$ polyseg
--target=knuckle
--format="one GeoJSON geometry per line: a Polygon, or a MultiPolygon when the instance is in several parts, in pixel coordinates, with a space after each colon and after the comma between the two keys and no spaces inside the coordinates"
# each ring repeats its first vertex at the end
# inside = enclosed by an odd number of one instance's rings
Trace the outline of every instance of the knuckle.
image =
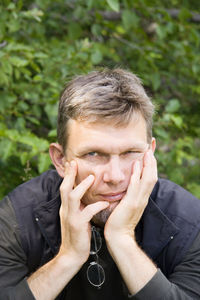
{"type": "Polygon", "coordinates": [[[63,194],[65,193],[66,189],[66,185],[64,181],[63,181],[61,185],[60,186],[60,193],[63,194]]]}
{"type": "Polygon", "coordinates": [[[63,193],[64,189],[64,187],[63,182],[60,186],[60,192],[63,193]]]}
{"type": "Polygon", "coordinates": [[[93,214],[94,209],[95,208],[90,205],[88,205],[87,208],[87,213],[91,214],[92,212],[93,214]]]}
{"type": "Polygon", "coordinates": [[[69,201],[72,201],[74,198],[74,194],[72,190],[70,193],[69,191],[68,197],[69,201]]]}

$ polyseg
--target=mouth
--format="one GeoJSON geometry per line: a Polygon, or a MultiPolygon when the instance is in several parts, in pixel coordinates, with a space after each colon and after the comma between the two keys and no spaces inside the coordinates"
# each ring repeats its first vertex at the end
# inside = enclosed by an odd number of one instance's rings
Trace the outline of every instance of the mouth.
{"type": "Polygon", "coordinates": [[[124,196],[126,192],[127,191],[123,191],[123,192],[112,193],[106,194],[101,194],[99,195],[101,199],[102,200],[110,202],[120,201],[124,196]]]}

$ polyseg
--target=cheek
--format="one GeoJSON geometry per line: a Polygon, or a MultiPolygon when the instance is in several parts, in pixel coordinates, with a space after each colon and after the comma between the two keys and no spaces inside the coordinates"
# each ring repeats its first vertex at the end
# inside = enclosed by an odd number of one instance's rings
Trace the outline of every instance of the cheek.
{"type": "Polygon", "coordinates": [[[90,174],[90,170],[79,160],[78,159],[76,160],[78,168],[77,170],[76,183],[78,184],[82,181],[90,174]]]}
{"type": "Polygon", "coordinates": [[[76,180],[76,184],[78,184],[82,181],[88,176],[91,175],[91,174],[95,176],[95,180],[93,185],[95,185],[96,182],[99,182],[100,178],[101,178],[102,172],[101,168],[92,164],[90,164],[81,160],[77,159],[78,170],[76,180]]]}

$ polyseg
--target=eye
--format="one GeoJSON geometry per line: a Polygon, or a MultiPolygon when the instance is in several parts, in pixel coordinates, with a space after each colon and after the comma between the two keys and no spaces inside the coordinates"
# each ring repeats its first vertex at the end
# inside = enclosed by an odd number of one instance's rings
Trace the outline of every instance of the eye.
{"type": "Polygon", "coordinates": [[[142,152],[138,151],[132,150],[131,151],[127,151],[123,153],[123,155],[127,155],[132,154],[132,155],[136,154],[140,154],[142,152]]]}
{"type": "Polygon", "coordinates": [[[99,155],[98,152],[93,151],[95,152],[90,152],[86,154],[86,156],[93,157],[95,157],[99,155]]]}
{"type": "Polygon", "coordinates": [[[102,156],[101,155],[99,152],[95,151],[90,151],[92,152],[85,153],[83,156],[83,158],[91,160],[98,159],[102,156]]]}
{"type": "Polygon", "coordinates": [[[87,153],[82,156],[82,160],[83,159],[88,162],[90,163],[99,164],[103,164],[107,162],[109,158],[109,156],[103,153],[95,151],[91,151],[87,153]]]}
{"type": "Polygon", "coordinates": [[[122,157],[133,160],[134,159],[139,159],[143,153],[139,150],[129,150],[131,151],[127,151],[122,154],[122,157]]]}

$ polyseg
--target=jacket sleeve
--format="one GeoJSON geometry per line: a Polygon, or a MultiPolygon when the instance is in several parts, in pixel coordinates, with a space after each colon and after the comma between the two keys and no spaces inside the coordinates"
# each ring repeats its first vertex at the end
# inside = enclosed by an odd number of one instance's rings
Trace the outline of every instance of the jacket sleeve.
{"type": "Polygon", "coordinates": [[[0,203],[0,300],[19,300],[23,299],[30,300],[36,300],[32,293],[27,283],[26,277],[28,273],[28,270],[26,262],[26,256],[21,245],[19,237],[18,227],[13,209],[8,197],[5,197],[0,203]]]}
{"type": "Polygon", "coordinates": [[[180,300],[200,300],[200,233],[199,233],[185,257],[180,264],[176,266],[173,273],[167,278],[159,269],[151,280],[135,295],[129,297],[129,299],[136,300],[150,299],[159,300],[180,300]]]}

